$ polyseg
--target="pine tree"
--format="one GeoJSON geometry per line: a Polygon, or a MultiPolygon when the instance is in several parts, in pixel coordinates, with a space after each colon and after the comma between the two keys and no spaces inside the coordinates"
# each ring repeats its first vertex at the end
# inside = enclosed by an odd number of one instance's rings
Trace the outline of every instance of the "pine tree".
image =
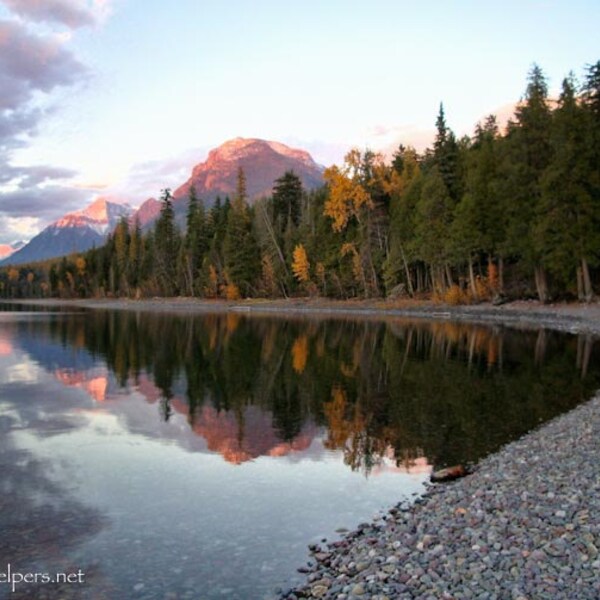
{"type": "Polygon", "coordinates": [[[116,270],[115,274],[115,278],[119,291],[129,296],[127,276],[128,259],[130,238],[128,221],[123,217],[118,223],[114,233],[115,261],[116,270]]]}
{"type": "Polygon", "coordinates": [[[223,251],[225,266],[226,283],[235,285],[244,295],[248,296],[255,293],[257,280],[260,274],[260,254],[257,242],[252,227],[252,223],[247,202],[246,189],[246,178],[243,170],[240,166],[238,173],[237,192],[228,214],[226,231],[223,246],[223,251]]]}
{"type": "Polygon", "coordinates": [[[465,192],[455,208],[450,233],[450,243],[454,262],[460,265],[467,264],[471,294],[477,300],[479,292],[474,273],[474,264],[479,256],[486,254],[490,265],[496,255],[501,263],[500,249],[504,238],[505,228],[502,209],[497,192],[499,159],[497,155],[497,141],[498,131],[495,116],[489,116],[483,125],[477,125],[474,141],[472,146],[467,153],[466,162],[467,171],[465,185],[465,192]]]}
{"type": "Polygon", "coordinates": [[[552,115],[552,158],[542,177],[541,185],[542,193],[538,211],[535,233],[536,248],[544,265],[567,284],[576,275],[579,299],[589,301],[592,297],[589,263],[593,262],[598,249],[600,217],[588,184],[592,175],[590,152],[586,147],[587,135],[585,112],[576,100],[576,85],[572,75],[563,81],[559,105],[552,115]]]}
{"type": "Polygon", "coordinates": [[[424,177],[420,198],[416,206],[415,225],[416,242],[418,257],[430,266],[432,283],[436,292],[441,293],[446,289],[446,284],[450,284],[447,267],[449,258],[448,243],[448,234],[452,216],[452,201],[438,167],[434,166],[424,177]]]}
{"type": "Polygon", "coordinates": [[[131,233],[128,257],[127,276],[128,285],[132,289],[136,290],[136,296],[138,293],[138,287],[140,282],[143,241],[140,223],[138,218],[136,216],[133,229],[131,233]]]}
{"type": "Polygon", "coordinates": [[[404,280],[408,293],[412,296],[414,292],[413,279],[409,265],[413,260],[412,245],[414,238],[414,223],[415,207],[420,194],[421,172],[418,155],[414,149],[401,146],[394,156],[388,190],[391,198],[390,203],[390,214],[389,239],[390,251],[384,265],[384,279],[388,291],[395,287],[400,279],[404,280]]]}
{"type": "Polygon", "coordinates": [[[299,223],[301,203],[304,192],[300,178],[292,171],[287,171],[284,175],[275,181],[273,189],[272,202],[273,200],[273,218],[278,227],[279,234],[283,232],[289,227],[297,227],[299,223]]]}
{"type": "Polygon", "coordinates": [[[189,191],[189,197],[188,210],[186,220],[186,230],[182,252],[183,252],[181,260],[183,264],[184,278],[188,292],[192,297],[196,289],[203,287],[197,281],[204,258],[208,251],[210,243],[208,225],[206,219],[206,215],[202,200],[197,197],[195,188],[192,184],[189,191]]]}
{"type": "Polygon", "coordinates": [[[441,102],[436,123],[436,127],[437,131],[433,149],[433,164],[437,167],[447,189],[450,197],[456,203],[461,196],[461,187],[459,161],[459,147],[454,134],[447,126],[443,104],[441,102]]]}
{"type": "Polygon", "coordinates": [[[546,273],[539,254],[534,243],[534,233],[541,195],[541,178],[551,159],[550,131],[551,113],[548,104],[548,90],[546,81],[540,66],[534,65],[530,71],[524,101],[516,110],[516,122],[510,126],[503,148],[504,158],[499,192],[507,212],[507,232],[506,249],[513,257],[518,258],[527,266],[534,271],[536,288],[539,299],[545,303],[548,299],[548,287],[546,273]]]}
{"type": "Polygon", "coordinates": [[[173,295],[177,293],[177,273],[175,267],[178,262],[180,239],[176,224],[170,189],[166,188],[161,194],[162,209],[155,226],[154,237],[154,256],[157,282],[164,295],[173,295]]]}

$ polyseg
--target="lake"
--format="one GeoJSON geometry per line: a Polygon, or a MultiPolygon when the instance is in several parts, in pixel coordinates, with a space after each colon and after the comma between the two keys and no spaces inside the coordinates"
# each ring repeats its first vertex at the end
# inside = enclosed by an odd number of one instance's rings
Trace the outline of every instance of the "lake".
{"type": "Polygon", "coordinates": [[[296,569],[308,561],[307,544],[333,539],[402,501],[409,502],[420,494],[432,468],[474,462],[545,421],[589,398],[600,387],[599,348],[593,337],[563,334],[542,329],[525,331],[448,322],[254,317],[237,314],[188,316],[120,311],[47,311],[4,305],[0,320],[0,574],[9,562],[14,573],[84,573],[83,583],[18,583],[14,593],[0,581],[0,598],[80,599],[264,599],[302,580],[296,569]]]}

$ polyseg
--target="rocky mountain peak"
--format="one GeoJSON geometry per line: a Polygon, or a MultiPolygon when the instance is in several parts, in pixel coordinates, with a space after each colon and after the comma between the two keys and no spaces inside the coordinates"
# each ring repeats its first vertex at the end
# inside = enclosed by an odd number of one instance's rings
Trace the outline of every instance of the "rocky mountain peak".
{"type": "Polygon", "coordinates": [[[271,194],[274,182],[287,171],[292,170],[298,175],[306,189],[313,189],[322,185],[322,169],[306,151],[292,148],[282,143],[254,138],[238,138],[227,141],[211,151],[205,161],[195,166],[189,179],[173,193],[176,200],[187,198],[190,186],[194,184],[198,196],[208,204],[212,204],[216,197],[233,196],[236,189],[238,168],[242,167],[246,174],[249,201],[271,194]]]}

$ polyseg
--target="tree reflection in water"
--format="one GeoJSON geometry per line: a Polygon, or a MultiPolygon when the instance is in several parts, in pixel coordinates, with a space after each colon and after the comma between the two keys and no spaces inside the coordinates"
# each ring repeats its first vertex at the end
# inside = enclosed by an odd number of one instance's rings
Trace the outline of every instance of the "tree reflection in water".
{"type": "Polygon", "coordinates": [[[236,314],[189,316],[128,312],[90,311],[85,316],[69,315],[18,324],[72,348],[83,349],[104,360],[120,386],[139,386],[149,377],[160,392],[159,417],[168,421],[174,411],[185,411],[192,430],[210,439],[210,426],[227,430],[230,442],[226,452],[215,438],[211,446],[234,462],[242,462],[262,452],[276,455],[287,447],[306,447],[306,438],[324,426],[326,448],[343,451],[346,465],[367,474],[386,458],[392,458],[398,466],[409,468],[424,457],[435,466],[475,461],[532,428],[588,398],[600,384],[598,346],[590,336],[572,336],[546,330],[522,331],[457,323],[402,320],[372,321],[259,318],[236,314]],[[251,451],[248,440],[262,436],[262,443],[254,443],[251,451]]]}

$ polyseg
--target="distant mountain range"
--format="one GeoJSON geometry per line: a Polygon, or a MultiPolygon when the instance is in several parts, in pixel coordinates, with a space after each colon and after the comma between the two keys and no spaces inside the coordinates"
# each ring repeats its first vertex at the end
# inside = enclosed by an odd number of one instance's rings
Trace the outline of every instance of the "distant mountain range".
{"type": "Polygon", "coordinates": [[[0,244],[0,260],[7,258],[22,248],[26,243],[22,241],[18,241],[10,244],[0,244]]]}
{"type": "MultiPolygon", "coordinates": [[[[202,199],[206,207],[211,207],[218,195],[224,200],[227,196],[232,198],[236,192],[238,170],[241,166],[245,171],[248,198],[250,202],[272,193],[274,181],[291,169],[298,176],[307,190],[315,189],[323,183],[323,168],[314,161],[308,152],[291,148],[281,143],[256,139],[235,138],[210,151],[207,160],[194,167],[188,180],[174,191],[174,209],[179,223],[185,222],[190,186],[194,185],[198,197],[202,199]]],[[[0,253],[0,265],[19,264],[43,260],[89,249],[103,244],[120,219],[125,216],[132,225],[137,219],[143,230],[148,230],[160,214],[161,203],[153,198],[148,199],[135,211],[127,205],[115,203],[104,198],[99,198],[85,209],[68,214],[50,225],[20,249],[7,249],[4,258],[0,253]]]]}
{"type": "Polygon", "coordinates": [[[46,228],[24,246],[2,261],[0,265],[15,264],[21,264],[43,260],[76,252],[84,251],[103,244],[108,233],[113,230],[120,218],[129,216],[134,210],[127,205],[114,203],[102,198],[98,198],[85,209],[67,214],[46,228]]]}

